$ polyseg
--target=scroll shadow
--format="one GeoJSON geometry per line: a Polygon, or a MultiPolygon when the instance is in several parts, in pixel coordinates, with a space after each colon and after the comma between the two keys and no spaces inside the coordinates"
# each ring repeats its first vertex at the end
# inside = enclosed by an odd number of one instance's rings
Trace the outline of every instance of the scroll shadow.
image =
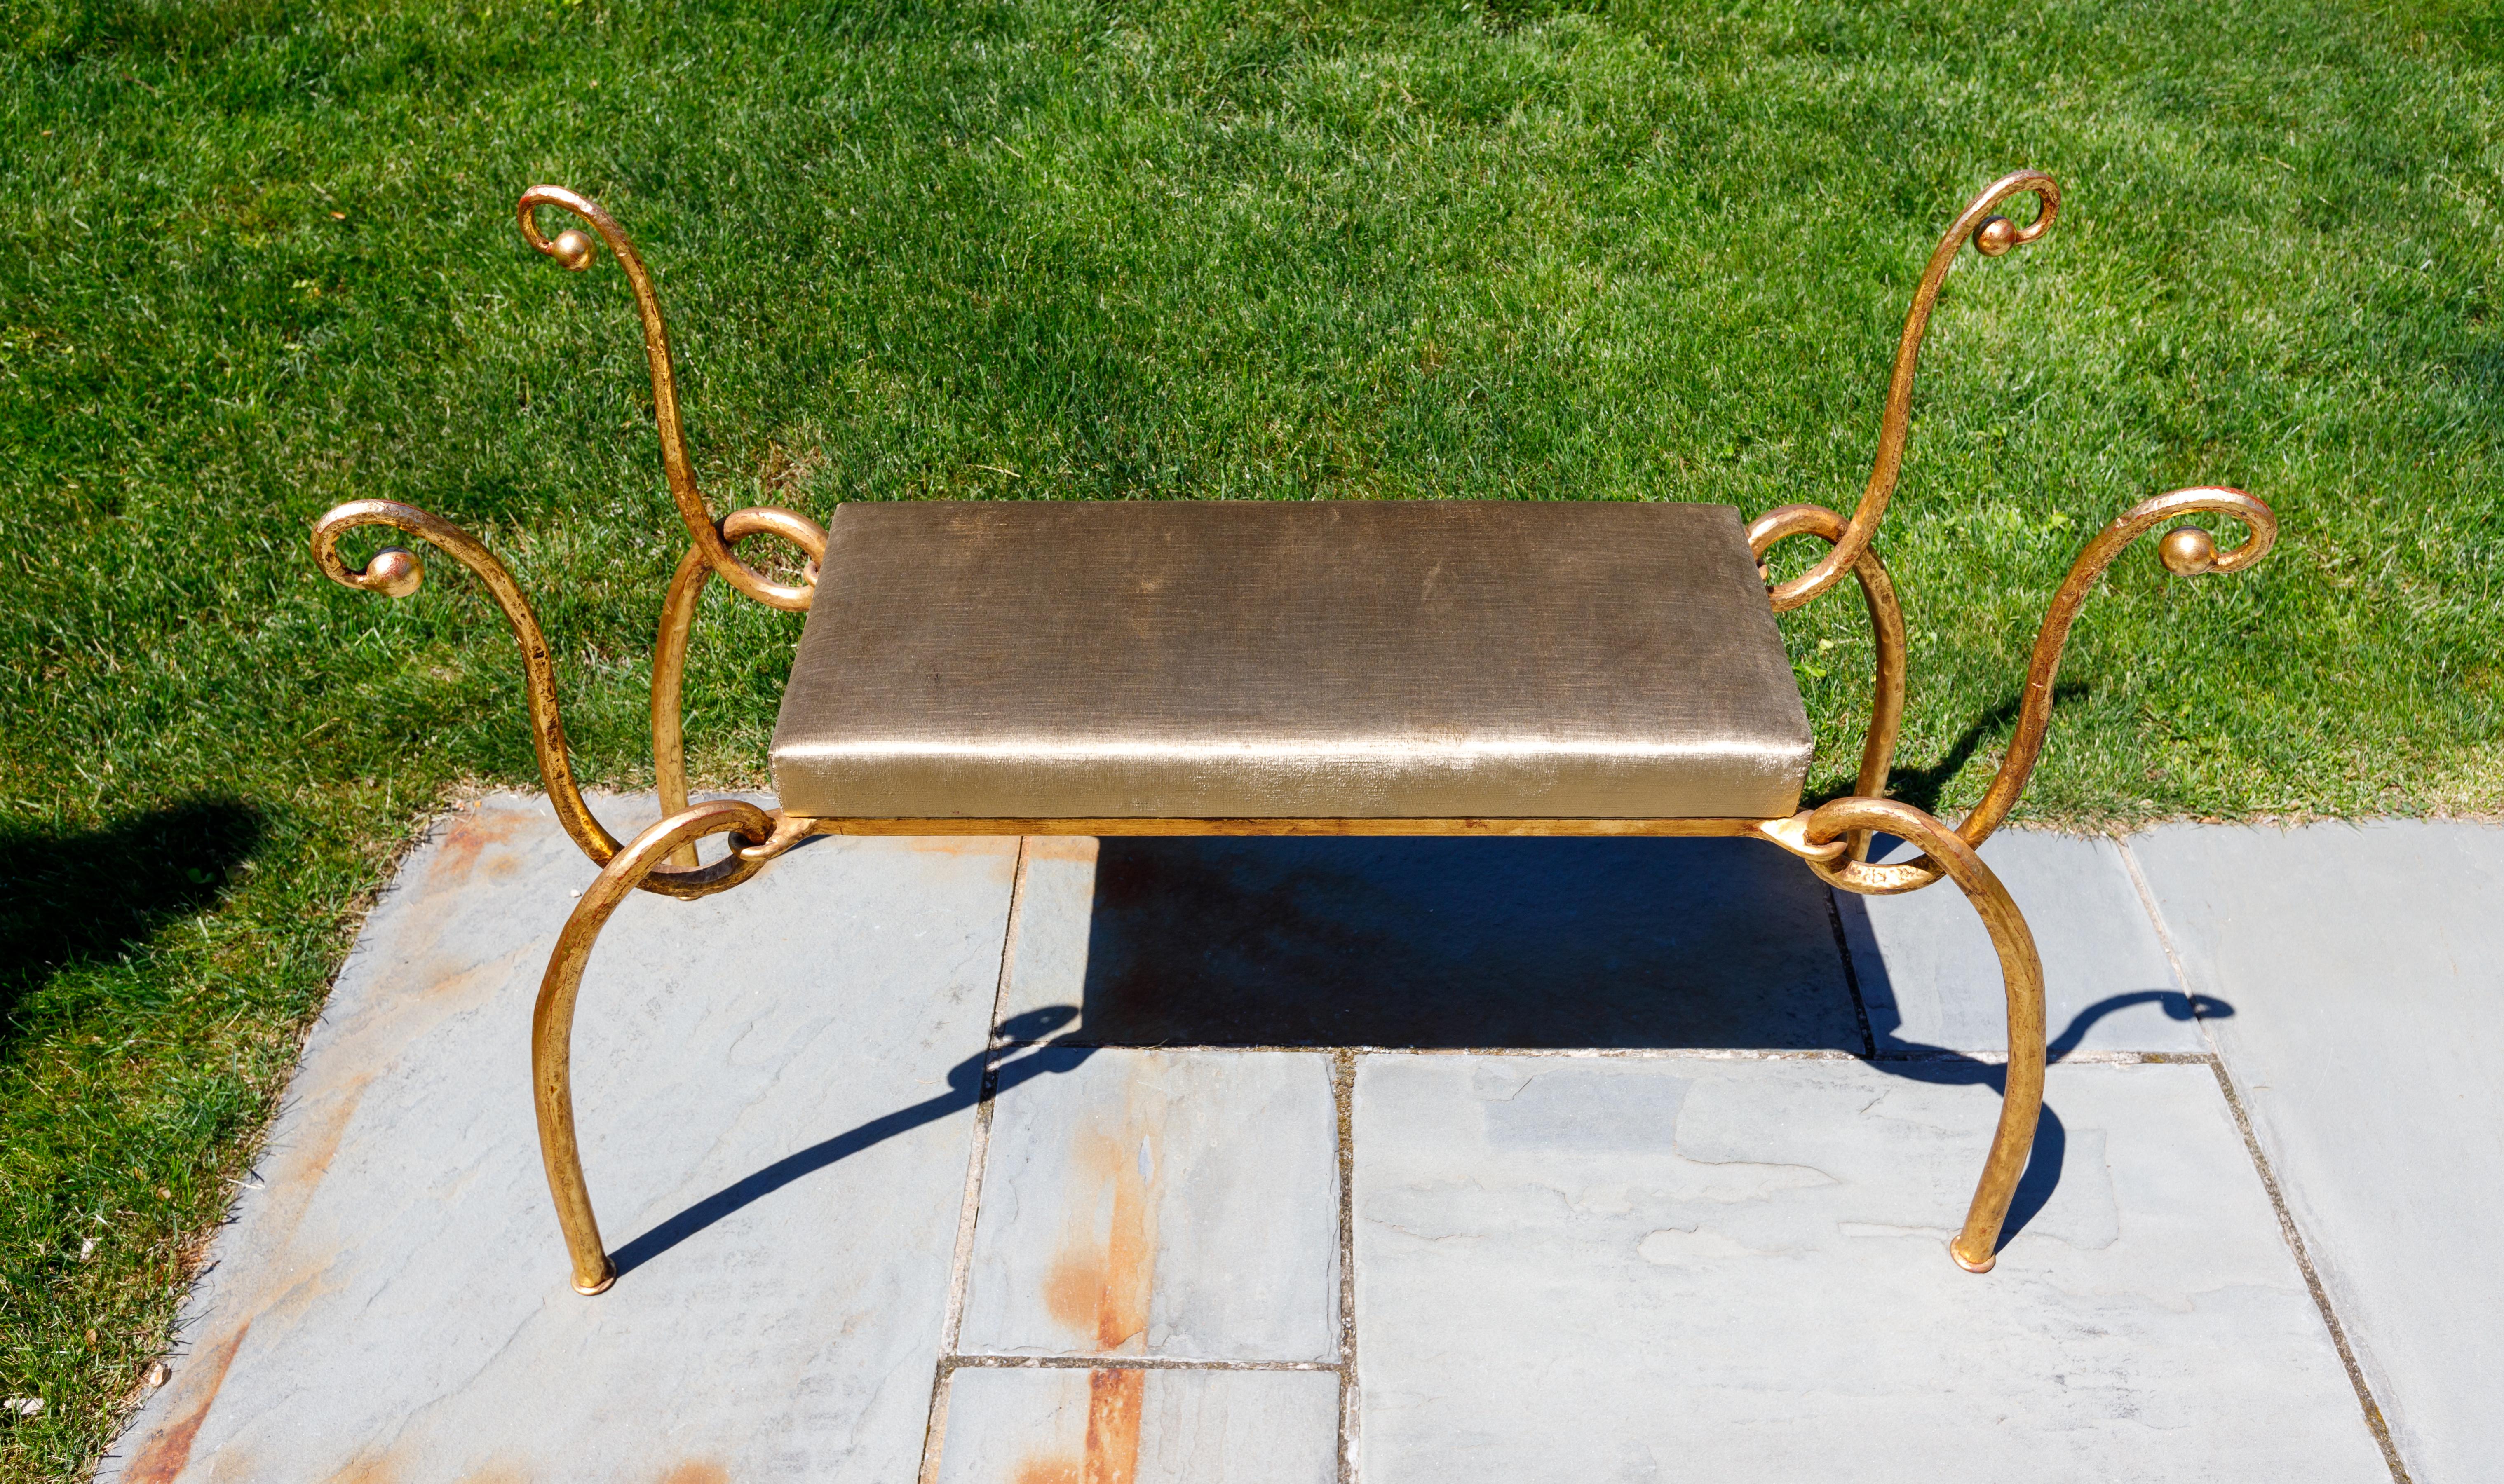
{"type": "MultiPolygon", "coordinates": [[[[2022,690],[1983,711],[1932,765],[1923,768],[1892,767],[1889,774],[1888,796],[1935,814],[1944,789],[1963,772],[1986,739],[2002,735],[2012,727],[2023,706],[2022,690]]],[[[2054,706],[2083,699],[2092,692],[2085,681],[2057,681],[2054,691],[2054,706]]],[[[1805,806],[1813,807],[1854,794],[1854,786],[1848,783],[1813,792],[1802,799],[1805,806]]]]}
{"type": "Polygon", "coordinates": [[[1068,1006],[1055,1006],[1014,1017],[998,1026],[998,1043],[959,1062],[947,1073],[949,1091],[860,1124],[775,1161],[673,1215],[625,1243],[610,1254],[618,1277],[623,1277],[713,1225],[799,1180],[895,1136],[974,1106],[984,1097],[987,1074],[994,1096],[1036,1077],[1072,1071],[1092,1054],[1092,1049],[1031,1043],[1069,1022],[1078,1013],[1068,1006]]]}
{"type": "MultiPolygon", "coordinates": [[[[1882,955],[1854,956],[1869,1026],[1873,1062],[1893,1075],[1939,1086],[1987,1086],[2005,1096],[2005,1063],[1985,1061],[1959,1052],[1903,1039],[1898,1033],[1901,1023],[1882,955]]],[[[2155,1004],[2172,1019],[2225,1018],[2237,1013],[2230,1003],[2210,995],[2188,995],[2169,988],[2117,993],[2079,1009],[2046,1046],[2047,1065],[2058,1063],[2080,1047],[2096,1022],[2134,1006],[2155,1004]]],[[[2042,1210],[2058,1188],[2066,1160],[2067,1131],[2047,1094],[2043,1104],[2029,1162],[2015,1192],[1995,1251],[2001,1250],[2042,1210]]],[[[1882,858],[1897,842],[1883,836],[1873,843],[1872,858],[1882,858]]],[[[1838,895],[1838,907],[1847,914],[1859,912],[1858,900],[1838,895]]],[[[1868,941],[1865,926],[1859,940],[1868,941]]]]}

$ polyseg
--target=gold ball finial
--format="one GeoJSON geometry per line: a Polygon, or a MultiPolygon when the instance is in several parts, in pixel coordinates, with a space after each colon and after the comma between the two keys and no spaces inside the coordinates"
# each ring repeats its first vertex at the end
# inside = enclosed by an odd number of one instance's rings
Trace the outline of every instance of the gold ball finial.
{"type": "Polygon", "coordinates": [[[1973,238],[1976,249],[1986,257],[2000,257],[2010,251],[2017,243],[2018,227],[2004,216],[1994,216],[1987,219],[1976,227],[1973,238]]]}
{"type": "Polygon", "coordinates": [[[395,599],[408,596],[418,591],[423,581],[425,566],[417,554],[404,548],[387,547],[376,553],[361,574],[367,589],[395,599]]]}
{"type": "Polygon", "coordinates": [[[2160,541],[2159,552],[2162,563],[2169,571],[2176,575],[2188,576],[2209,571],[2215,566],[2216,554],[2213,537],[2207,531],[2194,527],[2184,527],[2169,532],[2160,541]]]}
{"type": "Polygon", "coordinates": [[[596,251],[593,239],[586,233],[578,229],[567,229],[559,234],[551,243],[552,255],[556,260],[569,270],[581,271],[591,265],[596,251]]]}

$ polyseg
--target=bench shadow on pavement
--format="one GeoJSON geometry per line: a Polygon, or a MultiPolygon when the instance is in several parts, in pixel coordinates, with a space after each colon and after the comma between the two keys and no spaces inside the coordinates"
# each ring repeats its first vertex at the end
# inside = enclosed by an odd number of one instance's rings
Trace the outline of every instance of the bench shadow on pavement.
{"type": "MultiPolygon", "coordinates": [[[[1859,900],[1829,891],[1792,858],[1760,843],[1733,840],[1291,838],[1107,838],[1099,844],[1080,1004],[1028,1008],[999,1025],[999,1044],[952,1068],[946,1092],[857,1125],[766,1166],[629,1240],[612,1255],[621,1276],[782,1187],[898,1133],[975,1105],[988,1075],[998,1097],[1028,1080],[1072,1070],[1101,1047],[1709,1050],[1833,1051],[1863,1057],[1886,1074],[1930,1084],[2004,1086],[2000,1064],[1901,1038],[1881,963],[1845,961],[1841,915],[1862,911],[1859,900]]],[[[2001,1242],[2019,1233],[2057,1189],[2068,1139],[2048,1102],[2001,1242]]],[[[2177,1020],[2193,1014],[2184,996],[2169,988],[2134,990],[2090,1005],[2053,1032],[2053,1059],[2077,1047],[2095,1020],[2135,1004],[2159,1003],[2177,1020]]]]}
{"type": "MultiPolygon", "coordinates": [[[[1930,1084],[2005,1088],[2002,1064],[1903,1037],[1884,961],[1845,957],[1842,921],[1865,909],[1858,898],[1830,891],[1790,856],[1756,842],[1714,839],[1104,839],[1099,847],[1081,1014],[1063,1040],[1098,1046],[1365,1046],[1424,1049],[1824,1050],[1861,1055],[1886,1074],[1930,1084]]],[[[2003,1229],[2003,1246],[2048,1202],[2063,1170],[2067,1131],[2047,1100],[2031,1159],[2003,1229]]],[[[2155,1004],[2177,1021],[2193,1018],[2193,1002],[2172,986],[2128,989],[2085,1007],[2050,1031],[2053,1061],[2079,1048],[2095,1021],[2133,1005],[2155,1004]]],[[[2215,1018],[2233,1011],[2210,999],[2197,1013],[2215,1018]]]]}

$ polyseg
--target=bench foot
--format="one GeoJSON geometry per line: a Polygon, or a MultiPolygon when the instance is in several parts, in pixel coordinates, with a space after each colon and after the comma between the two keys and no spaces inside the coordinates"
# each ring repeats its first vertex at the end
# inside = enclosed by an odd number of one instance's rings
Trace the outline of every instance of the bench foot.
{"type": "MultiPolygon", "coordinates": [[[[1965,1270],[1984,1273],[1992,1268],[2001,1228],[2032,1152],[2042,1100],[2047,1056],[2041,964],[2030,929],[2002,883],[1959,834],[1926,811],[1896,801],[1856,797],[1832,801],[1806,815],[1802,836],[1809,845],[1830,843],[1866,831],[1887,831],[1929,852],[1928,859],[1962,889],[1984,923],[2000,959],[2006,1002],[2007,1056],[2002,1107],[1991,1148],[1961,1232],[1950,1244],[1951,1257],[1965,1270]]],[[[1820,875],[1843,889],[1884,894],[1889,869],[1847,859],[1822,866],[1811,858],[1820,875]]]]}
{"type": "Polygon", "coordinates": [[[532,1058],[538,1128],[546,1177],[571,1260],[574,1291],[589,1295],[603,1293],[614,1282],[615,1271],[605,1251],[581,1169],[571,1087],[571,1033],[583,971],[599,934],[618,905],[650,879],[675,854],[704,838],[732,833],[733,852],[714,865],[678,875],[701,879],[702,890],[679,890],[680,895],[709,894],[745,881],[800,836],[776,817],[745,800],[715,800],[694,806],[648,828],[611,857],[573,910],[553,948],[534,1010],[532,1058]]]}

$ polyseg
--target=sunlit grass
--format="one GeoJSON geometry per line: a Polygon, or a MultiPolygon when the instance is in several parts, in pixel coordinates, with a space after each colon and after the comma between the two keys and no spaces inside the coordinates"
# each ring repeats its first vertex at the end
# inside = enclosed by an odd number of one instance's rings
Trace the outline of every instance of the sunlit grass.
{"type": "MultiPolygon", "coordinates": [[[[1961,263],[1933,329],[1902,493],[1882,539],[1916,633],[1901,792],[1949,811],[1974,798],[1996,756],[2039,608],[2087,533],[2139,497],[2194,482],[2249,487],[2284,515],[2281,551],[2253,574],[2181,583],[2136,552],[2087,613],[2064,677],[2074,686],[2024,813],[2044,821],[2488,809],[2499,795],[2496,214],[2504,151],[2497,25],[2481,11],[2298,5],[1155,6],[923,4],[767,6],[10,3],[0,64],[0,1391],[47,1407],[0,1429],[0,1478],[84,1469],[166,1330],[192,1238],[216,1218],[368,891],[429,803],[461,780],[532,781],[508,638],[448,561],[421,597],[394,604],[321,583],[303,550],[307,522],[340,498],[401,498],[469,525],[514,566],[560,647],[577,753],[593,778],[636,782],[650,624],[679,539],[656,472],[640,347],[614,267],[565,275],[519,242],[510,202],[538,179],[598,195],[642,241],[675,319],[699,465],[716,504],[944,498],[1604,498],[1848,504],[1861,484],[1903,303],[1939,227],[1983,182],[2033,164],[2068,189],[2059,229],[2006,259],[1961,263]]],[[[690,673],[690,738],[712,780],[754,783],[797,620],[715,597],[690,673]]],[[[1833,789],[1855,760],[1870,652],[1849,589],[1786,621],[1833,789]]]]}

